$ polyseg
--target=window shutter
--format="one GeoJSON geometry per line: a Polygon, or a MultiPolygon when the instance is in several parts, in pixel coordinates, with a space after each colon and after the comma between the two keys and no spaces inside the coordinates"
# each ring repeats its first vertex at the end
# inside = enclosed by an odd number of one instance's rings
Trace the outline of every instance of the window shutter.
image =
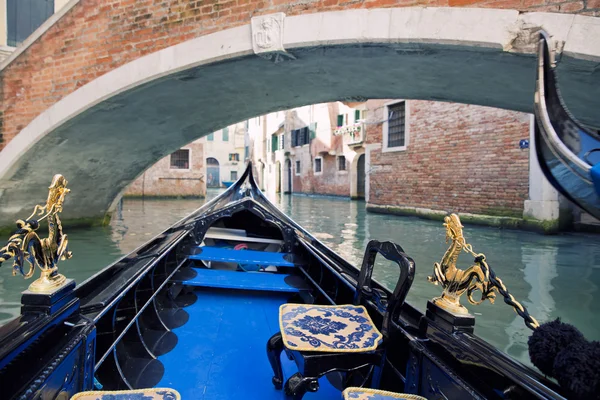
{"type": "Polygon", "coordinates": [[[228,128],[224,128],[222,131],[222,140],[226,142],[229,140],[229,130],[228,128]]]}
{"type": "Polygon", "coordinates": [[[7,45],[15,47],[25,41],[40,25],[54,14],[54,0],[9,0],[3,3],[6,13],[6,24],[4,28],[7,34],[7,45]]]}
{"type": "Polygon", "coordinates": [[[299,137],[298,141],[300,146],[309,143],[308,138],[309,138],[309,134],[308,127],[304,127],[299,130],[299,137]]]}
{"type": "Polygon", "coordinates": [[[310,124],[310,138],[311,140],[316,138],[317,123],[315,122],[314,122],[310,124]]]}
{"type": "Polygon", "coordinates": [[[298,146],[298,130],[292,130],[292,147],[294,147],[298,146]]]}
{"type": "Polygon", "coordinates": [[[278,150],[278,136],[274,135],[273,134],[271,143],[272,145],[272,149],[271,147],[272,152],[276,152],[274,151],[278,150]]]}
{"type": "Polygon", "coordinates": [[[355,116],[354,118],[356,123],[359,119],[360,121],[360,110],[355,110],[355,116]]]}
{"type": "Polygon", "coordinates": [[[337,116],[337,126],[340,127],[344,125],[344,116],[341,114],[337,116]]]}

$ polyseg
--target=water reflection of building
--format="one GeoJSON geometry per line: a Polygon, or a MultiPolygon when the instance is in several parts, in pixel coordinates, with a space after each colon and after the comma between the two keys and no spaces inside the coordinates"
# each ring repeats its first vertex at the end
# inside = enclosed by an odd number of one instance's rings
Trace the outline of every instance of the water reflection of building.
{"type": "Polygon", "coordinates": [[[216,193],[210,193],[207,199],[191,199],[164,199],[148,201],[137,198],[131,198],[123,199],[117,207],[118,211],[112,216],[110,224],[111,228],[110,235],[111,242],[115,244],[122,254],[128,254],[162,232],[174,223],[187,216],[213,197],[216,193]]]}
{"type": "MultiPolygon", "coordinates": [[[[558,248],[532,246],[524,244],[521,249],[522,253],[523,277],[524,281],[531,286],[526,297],[518,299],[540,323],[551,320],[556,307],[555,301],[551,293],[553,291],[552,280],[558,276],[556,264],[558,248]]],[[[506,326],[505,331],[508,338],[508,343],[503,351],[519,359],[527,359],[528,349],[527,341],[531,333],[530,329],[526,327],[522,318],[516,314],[510,324],[506,326]]]]}

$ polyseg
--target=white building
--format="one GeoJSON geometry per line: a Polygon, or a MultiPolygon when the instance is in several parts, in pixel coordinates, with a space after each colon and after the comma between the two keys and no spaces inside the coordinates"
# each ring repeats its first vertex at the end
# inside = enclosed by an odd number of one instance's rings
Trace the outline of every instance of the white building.
{"type": "Polygon", "coordinates": [[[362,122],[365,113],[358,108],[365,103],[347,105],[337,102],[311,105],[274,113],[259,117],[250,120],[248,129],[252,150],[252,158],[255,164],[257,180],[261,188],[269,193],[288,193],[295,192],[337,195],[356,198],[364,196],[364,161],[362,171],[358,170],[356,161],[364,151],[364,130],[362,122]],[[362,181],[363,189],[358,188],[362,181]]]}
{"type": "Polygon", "coordinates": [[[199,140],[203,144],[206,163],[206,184],[208,188],[220,187],[224,186],[223,182],[232,182],[237,180],[243,173],[245,166],[245,160],[247,156],[246,142],[246,134],[248,130],[248,121],[244,121],[230,126],[218,131],[212,133],[199,140]]]}

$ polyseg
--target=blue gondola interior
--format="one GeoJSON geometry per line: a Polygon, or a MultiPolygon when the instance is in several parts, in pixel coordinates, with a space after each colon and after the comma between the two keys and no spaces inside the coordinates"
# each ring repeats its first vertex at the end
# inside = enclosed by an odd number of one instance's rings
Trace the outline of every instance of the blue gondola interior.
{"type": "MultiPolygon", "coordinates": [[[[289,253],[243,249],[235,250],[221,239],[214,239],[219,245],[198,247],[188,259],[194,263],[191,275],[178,279],[181,284],[192,289],[197,301],[185,308],[190,316],[186,324],[173,330],[179,339],[175,349],[157,358],[164,364],[164,375],[155,387],[172,387],[179,391],[183,398],[222,399],[245,398],[252,391],[252,398],[275,399],[285,398],[283,391],[275,389],[271,383],[272,371],[265,353],[265,342],[279,330],[278,315],[279,307],[288,301],[292,295],[308,288],[301,278],[287,272],[297,266],[289,253]],[[258,267],[253,272],[242,267],[250,265],[258,267]],[[269,267],[271,271],[260,271],[269,267]]],[[[320,379],[320,391],[305,395],[307,399],[340,398],[340,391],[330,384],[326,376],[320,379]]],[[[282,354],[282,365],[286,379],[298,371],[295,364],[282,354]]],[[[242,238],[250,242],[256,238],[242,238]]],[[[221,234],[227,230],[221,229],[221,234]]]]}

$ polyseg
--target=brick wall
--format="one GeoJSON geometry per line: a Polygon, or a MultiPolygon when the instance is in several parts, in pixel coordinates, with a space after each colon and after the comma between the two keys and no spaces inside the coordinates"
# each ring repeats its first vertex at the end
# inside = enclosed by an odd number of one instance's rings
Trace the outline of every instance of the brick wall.
{"type": "Polygon", "coordinates": [[[312,187],[311,182],[308,178],[308,173],[305,172],[303,177],[302,175],[302,171],[306,169],[309,165],[301,160],[300,159],[301,164],[301,173],[299,175],[297,172],[297,167],[296,161],[298,160],[297,158],[292,161],[292,191],[295,193],[312,193],[312,187]]]}
{"type": "Polygon", "coordinates": [[[341,196],[350,197],[350,187],[348,171],[338,171],[336,162],[337,160],[336,156],[326,155],[322,155],[322,174],[318,175],[311,173],[308,177],[311,181],[312,192],[316,194],[320,194],[341,196]]]}
{"type": "Polygon", "coordinates": [[[124,194],[126,196],[169,197],[204,197],[206,194],[206,187],[205,166],[203,144],[198,141],[194,141],[183,148],[190,150],[190,169],[172,169],[170,163],[171,156],[167,156],[159,161],[147,170],[139,177],[129,185],[124,194]]]}
{"type": "MultiPolygon", "coordinates": [[[[529,150],[519,149],[519,140],[529,138],[530,118],[528,114],[478,106],[426,101],[410,101],[408,105],[409,111],[409,137],[406,151],[385,153],[380,150],[371,150],[370,195],[369,204],[427,208],[439,210],[495,215],[509,215],[521,217],[528,194],[528,176],[529,150]]],[[[368,104],[370,121],[383,121],[385,100],[370,100],[368,104]]],[[[382,143],[382,124],[367,124],[367,143],[382,143]]]]}
{"type": "Polygon", "coordinates": [[[193,38],[248,23],[252,16],[277,12],[284,12],[289,15],[348,9],[413,6],[432,6],[483,7],[513,9],[524,11],[548,11],[600,16],[600,0],[353,0],[311,0],[299,2],[291,2],[287,0],[217,0],[205,1],[183,0],[82,0],[1,72],[0,83],[3,87],[0,109],[4,117],[1,135],[4,139],[0,149],[34,118],[59,100],[83,85],[113,69],[144,55],[193,38]]]}

